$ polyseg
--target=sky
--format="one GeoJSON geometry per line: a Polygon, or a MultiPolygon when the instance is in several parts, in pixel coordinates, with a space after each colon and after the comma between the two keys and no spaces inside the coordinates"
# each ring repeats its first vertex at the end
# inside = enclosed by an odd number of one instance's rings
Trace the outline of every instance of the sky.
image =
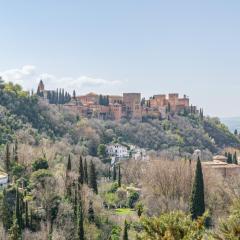
{"type": "Polygon", "coordinates": [[[189,96],[192,104],[203,108],[205,113],[211,116],[227,117],[240,116],[240,40],[240,0],[203,0],[199,1],[185,0],[124,0],[118,1],[108,0],[91,0],[87,1],[77,0],[44,0],[38,1],[0,0],[0,75],[7,81],[19,83],[26,89],[36,89],[39,81],[42,78],[47,89],[63,88],[71,92],[75,88],[78,95],[90,92],[113,94],[122,94],[122,92],[141,92],[143,96],[148,97],[157,94],[175,92],[189,96]]]}

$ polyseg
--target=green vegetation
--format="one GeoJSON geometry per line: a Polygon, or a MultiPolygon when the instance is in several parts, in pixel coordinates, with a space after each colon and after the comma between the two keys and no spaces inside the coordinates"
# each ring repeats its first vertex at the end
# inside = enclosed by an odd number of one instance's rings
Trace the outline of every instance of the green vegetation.
{"type": "Polygon", "coordinates": [[[115,214],[120,215],[125,215],[123,216],[130,215],[134,214],[134,210],[129,208],[119,208],[115,210],[115,214]]]}
{"type": "Polygon", "coordinates": [[[203,215],[205,211],[204,189],[204,183],[202,169],[201,165],[200,158],[198,158],[196,167],[195,176],[194,180],[193,185],[190,202],[190,209],[191,215],[194,220],[203,215]]]}
{"type": "MultiPolygon", "coordinates": [[[[47,98],[55,104],[50,105],[36,95],[23,91],[20,85],[0,82],[0,170],[8,173],[9,184],[0,188],[0,238],[17,239],[79,239],[83,240],[92,239],[96,240],[145,239],[177,240],[184,239],[220,239],[227,240],[239,238],[239,178],[224,179],[216,175],[203,176],[200,160],[190,159],[194,150],[199,149],[212,153],[225,151],[229,163],[237,164],[238,149],[223,149],[223,147],[240,147],[239,134],[231,134],[225,126],[217,119],[204,117],[202,108],[200,114],[186,111],[179,114],[171,114],[168,108],[168,119],[146,119],[142,122],[123,119],[119,122],[80,118],[76,113],[64,109],[63,105],[70,97],[63,89],[51,93],[47,98]],[[129,148],[133,144],[146,149],[149,156],[149,161],[141,161],[133,159],[121,161],[111,165],[106,152],[106,143],[120,142],[129,148]],[[228,207],[233,203],[233,206],[228,213],[228,207]],[[207,222],[211,217],[211,227],[207,222]],[[219,225],[217,219],[222,218],[219,225]],[[209,217],[204,210],[210,213],[209,217]]],[[[101,96],[101,105],[108,105],[108,97],[101,96]]]]}

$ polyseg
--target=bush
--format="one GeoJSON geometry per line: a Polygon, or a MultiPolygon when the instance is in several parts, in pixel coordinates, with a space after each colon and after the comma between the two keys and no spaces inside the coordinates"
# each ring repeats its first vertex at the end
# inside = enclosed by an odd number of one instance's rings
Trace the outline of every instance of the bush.
{"type": "Polygon", "coordinates": [[[110,190],[107,192],[112,193],[116,193],[116,192],[118,189],[118,183],[116,182],[114,182],[111,186],[110,190]]]}
{"type": "Polygon", "coordinates": [[[129,208],[134,208],[137,201],[138,201],[139,197],[139,193],[135,191],[131,191],[133,192],[130,192],[130,194],[128,198],[128,204],[129,208]]]}
{"type": "Polygon", "coordinates": [[[39,170],[40,169],[47,169],[49,168],[48,161],[44,158],[40,158],[36,160],[32,165],[32,170],[35,171],[39,170]]]}

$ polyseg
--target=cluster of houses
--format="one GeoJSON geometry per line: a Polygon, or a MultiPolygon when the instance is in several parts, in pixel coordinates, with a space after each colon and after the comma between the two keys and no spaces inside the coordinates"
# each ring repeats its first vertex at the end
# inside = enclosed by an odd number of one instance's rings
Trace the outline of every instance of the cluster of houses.
{"type": "Polygon", "coordinates": [[[146,150],[142,148],[140,148],[134,145],[128,145],[117,143],[111,143],[106,146],[106,150],[107,154],[111,159],[111,163],[113,164],[118,161],[125,160],[131,158],[135,159],[136,160],[148,160],[148,157],[146,153],[146,150]]]}
{"type": "MultiPolygon", "coordinates": [[[[180,97],[178,93],[172,93],[167,95],[163,94],[154,95],[150,99],[146,100],[147,99],[141,97],[141,93],[123,93],[123,95],[104,95],[93,93],[92,92],[85,95],[78,96],[77,97],[75,91],[70,101],[64,103],[64,107],[72,110],[76,112],[81,116],[89,118],[97,118],[105,120],[107,119],[112,120],[118,121],[123,118],[143,120],[141,119],[146,118],[165,118],[169,112],[174,112],[187,111],[196,112],[197,110],[195,106],[190,106],[189,99],[186,95],[180,97]]],[[[48,102],[48,93],[54,91],[46,90],[42,80],[41,80],[38,86],[38,91],[39,95],[43,97],[48,102]]]]}

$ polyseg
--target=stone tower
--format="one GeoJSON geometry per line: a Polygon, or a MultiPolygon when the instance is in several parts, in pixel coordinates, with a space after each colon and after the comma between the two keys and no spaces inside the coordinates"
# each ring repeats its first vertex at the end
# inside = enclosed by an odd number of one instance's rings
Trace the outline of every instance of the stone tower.
{"type": "Polygon", "coordinates": [[[37,90],[38,93],[40,93],[44,91],[45,89],[44,84],[42,80],[40,80],[37,90]]]}

